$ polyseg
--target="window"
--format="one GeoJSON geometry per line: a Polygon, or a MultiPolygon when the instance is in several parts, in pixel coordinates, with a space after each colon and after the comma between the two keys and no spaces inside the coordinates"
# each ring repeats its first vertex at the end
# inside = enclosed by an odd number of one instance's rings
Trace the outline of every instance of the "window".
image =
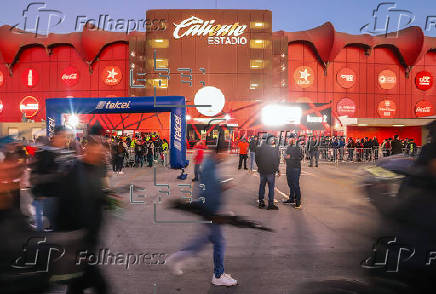
{"type": "Polygon", "coordinates": [[[264,49],[266,46],[267,41],[265,40],[254,39],[250,40],[250,48],[255,49],[264,49]]]}
{"type": "Polygon", "coordinates": [[[264,67],[264,60],[250,60],[250,68],[253,69],[263,69],[264,67]]]}
{"type": "Polygon", "coordinates": [[[254,22],[250,22],[250,28],[253,29],[264,29],[266,26],[267,25],[263,22],[259,21],[255,22],[257,21],[254,22]]]}
{"type": "Polygon", "coordinates": [[[163,89],[168,88],[168,79],[162,79],[156,78],[158,79],[147,79],[147,84],[149,88],[153,88],[155,87],[159,89],[163,89]]]}
{"type": "Polygon", "coordinates": [[[149,47],[154,48],[168,48],[169,46],[169,40],[167,39],[152,39],[147,41],[149,46],[149,47]]]}

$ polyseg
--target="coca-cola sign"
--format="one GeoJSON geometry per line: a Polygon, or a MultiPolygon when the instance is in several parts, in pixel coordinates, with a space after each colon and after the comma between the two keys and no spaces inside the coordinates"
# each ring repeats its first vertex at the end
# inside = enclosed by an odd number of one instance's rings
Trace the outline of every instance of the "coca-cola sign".
{"type": "Polygon", "coordinates": [[[33,87],[38,83],[39,79],[39,75],[37,71],[35,69],[31,68],[28,68],[24,70],[22,74],[22,80],[26,87],[32,88],[33,87]]]}
{"type": "Polygon", "coordinates": [[[424,117],[433,116],[434,114],[434,108],[432,103],[426,100],[422,100],[418,102],[415,107],[415,111],[416,117],[424,117]]]}
{"type": "Polygon", "coordinates": [[[78,70],[74,67],[73,66],[69,66],[62,71],[61,76],[61,80],[69,87],[71,87],[77,84],[79,80],[79,74],[78,70]]]}

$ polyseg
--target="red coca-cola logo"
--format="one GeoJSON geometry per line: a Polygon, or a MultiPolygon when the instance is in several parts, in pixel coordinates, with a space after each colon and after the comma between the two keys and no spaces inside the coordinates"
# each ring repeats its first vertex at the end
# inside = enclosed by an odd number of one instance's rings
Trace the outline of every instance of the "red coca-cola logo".
{"type": "Polygon", "coordinates": [[[422,71],[418,73],[417,74],[415,80],[416,87],[421,90],[425,91],[431,88],[433,84],[433,78],[431,74],[427,71],[422,71]]]}
{"type": "Polygon", "coordinates": [[[377,109],[378,113],[381,118],[393,118],[396,112],[397,107],[394,101],[390,100],[387,99],[380,102],[377,109]]]}
{"type": "Polygon", "coordinates": [[[339,116],[347,116],[352,117],[355,113],[356,109],[356,105],[353,100],[352,100],[349,98],[344,98],[340,100],[337,105],[337,112],[339,116]]]}
{"type": "Polygon", "coordinates": [[[35,69],[31,68],[28,68],[23,72],[22,77],[23,82],[27,87],[31,88],[37,85],[37,84],[39,80],[39,75],[37,71],[35,69]]]}
{"type": "Polygon", "coordinates": [[[79,74],[78,70],[74,67],[72,66],[68,66],[70,67],[65,68],[61,74],[61,79],[66,85],[70,87],[75,85],[78,83],[79,79],[79,74]]]}
{"type": "Polygon", "coordinates": [[[433,116],[434,114],[434,108],[432,103],[426,100],[422,100],[418,102],[415,107],[415,111],[416,117],[422,117],[433,116]]]}

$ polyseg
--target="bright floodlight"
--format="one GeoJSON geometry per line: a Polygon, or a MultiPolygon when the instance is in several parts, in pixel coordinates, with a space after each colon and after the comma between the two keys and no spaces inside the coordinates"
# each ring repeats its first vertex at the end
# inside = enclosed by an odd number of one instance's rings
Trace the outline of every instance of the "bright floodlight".
{"type": "Polygon", "coordinates": [[[263,124],[270,126],[279,126],[289,124],[300,124],[302,113],[302,109],[299,107],[295,107],[276,105],[266,105],[262,110],[261,115],[263,124]]]}
{"type": "Polygon", "coordinates": [[[68,117],[66,125],[71,128],[74,129],[77,127],[80,121],[78,116],[74,114],[72,114],[68,117]]]}
{"type": "Polygon", "coordinates": [[[221,90],[215,87],[211,86],[207,86],[198,90],[194,98],[194,103],[197,105],[212,105],[209,107],[197,107],[197,110],[202,114],[206,116],[212,116],[216,115],[221,112],[225,104],[225,98],[221,90]]]}
{"type": "Polygon", "coordinates": [[[230,120],[231,119],[230,115],[226,114],[224,118],[227,120],[230,120]]]}
{"type": "Polygon", "coordinates": [[[186,120],[190,120],[191,118],[191,116],[190,115],[186,115],[186,120]]]}

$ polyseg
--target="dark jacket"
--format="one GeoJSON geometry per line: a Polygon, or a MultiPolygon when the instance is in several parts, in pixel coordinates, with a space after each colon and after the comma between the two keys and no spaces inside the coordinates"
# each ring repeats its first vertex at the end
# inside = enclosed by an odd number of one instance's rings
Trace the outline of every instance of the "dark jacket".
{"type": "Polygon", "coordinates": [[[258,172],[265,175],[274,174],[279,171],[280,155],[278,149],[277,149],[266,143],[263,143],[260,147],[256,148],[255,154],[256,154],[255,160],[258,167],[258,172]]]}
{"type": "Polygon", "coordinates": [[[287,171],[292,168],[301,168],[301,161],[303,158],[304,157],[302,152],[300,148],[294,145],[292,146],[288,146],[286,151],[285,154],[285,158],[287,171]],[[290,158],[288,159],[287,160],[286,155],[290,155],[290,158]]]}
{"type": "Polygon", "coordinates": [[[402,143],[397,139],[396,139],[392,141],[391,146],[391,154],[393,155],[397,154],[401,154],[402,152],[402,143]]]}
{"type": "Polygon", "coordinates": [[[255,152],[256,148],[258,144],[258,141],[253,139],[253,140],[250,141],[249,146],[249,151],[251,152],[255,152]]]}

